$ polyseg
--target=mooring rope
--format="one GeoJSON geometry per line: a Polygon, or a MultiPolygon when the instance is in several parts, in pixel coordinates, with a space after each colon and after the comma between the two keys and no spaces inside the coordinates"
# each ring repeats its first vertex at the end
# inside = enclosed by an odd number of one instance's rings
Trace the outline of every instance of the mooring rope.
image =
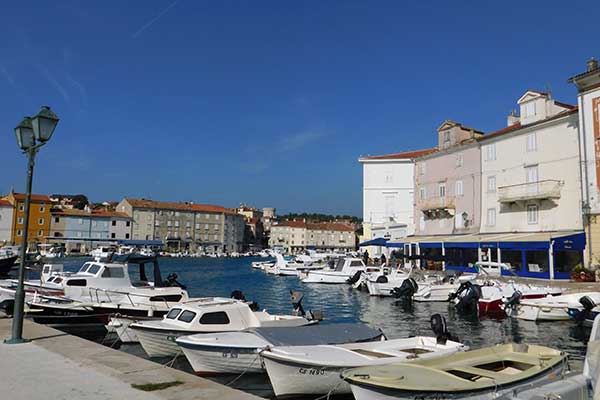
{"type": "Polygon", "coordinates": [[[230,386],[231,385],[241,378],[254,364],[259,357],[260,357],[260,353],[257,353],[256,357],[255,357],[249,365],[242,371],[240,375],[239,375],[231,381],[226,384],[226,386],[230,386]]]}
{"type": "Polygon", "coordinates": [[[316,399],[313,400],[320,400],[324,399],[329,400],[334,391],[343,383],[343,380],[340,380],[337,384],[332,387],[326,394],[316,398],[316,399]]]}

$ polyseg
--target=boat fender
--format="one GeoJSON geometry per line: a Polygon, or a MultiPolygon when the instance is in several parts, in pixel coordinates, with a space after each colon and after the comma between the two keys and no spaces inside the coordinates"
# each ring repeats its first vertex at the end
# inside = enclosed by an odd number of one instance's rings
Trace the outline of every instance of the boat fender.
{"type": "Polygon", "coordinates": [[[448,331],[447,322],[445,318],[440,314],[433,314],[430,319],[430,325],[433,332],[436,335],[437,343],[441,345],[445,345],[448,340],[459,342],[459,338],[454,336],[448,331]]]}
{"type": "Polygon", "coordinates": [[[362,271],[357,271],[354,275],[347,280],[347,283],[352,284],[356,283],[359,279],[362,273],[362,271]]]}
{"type": "Polygon", "coordinates": [[[387,276],[383,275],[382,275],[378,277],[377,276],[376,283],[388,283],[388,279],[387,276]]]}

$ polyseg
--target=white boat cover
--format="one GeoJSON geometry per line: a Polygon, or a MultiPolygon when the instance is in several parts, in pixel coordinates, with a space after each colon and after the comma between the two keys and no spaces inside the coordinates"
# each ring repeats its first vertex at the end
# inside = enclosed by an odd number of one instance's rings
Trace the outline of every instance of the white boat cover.
{"type": "Polygon", "coordinates": [[[323,344],[336,344],[371,341],[380,339],[383,334],[381,330],[373,328],[365,324],[357,323],[338,323],[334,324],[324,324],[296,327],[279,327],[273,328],[269,327],[255,328],[248,330],[261,337],[274,346],[314,345],[323,344]]]}

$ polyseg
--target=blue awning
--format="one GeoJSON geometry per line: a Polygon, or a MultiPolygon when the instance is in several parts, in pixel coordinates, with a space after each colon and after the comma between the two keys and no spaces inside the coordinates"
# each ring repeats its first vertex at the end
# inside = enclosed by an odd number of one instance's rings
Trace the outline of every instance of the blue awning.
{"type": "Polygon", "coordinates": [[[475,242],[445,242],[444,245],[445,248],[477,248],[479,247],[479,243],[475,242]]]}
{"type": "Polygon", "coordinates": [[[548,250],[550,246],[550,243],[546,241],[507,241],[505,242],[499,242],[499,248],[502,249],[527,250],[548,250]]]}
{"type": "Polygon", "coordinates": [[[384,238],[376,238],[371,240],[363,242],[359,244],[359,247],[372,246],[386,246],[386,244],[388,240],[384,238]]]}
{"type": "Polygon", "coordinates": [[[405,243],[401,242],[387,242],[386,245],[386,247],[391,248],[403,248],[405,243]]]}
{"type": "Polygon", "coordinates": [[[165,245],[159,240],[118,240],[117,243],[122,245],[133,246],[154,246],[161,247],[165,245]]]}
{"type": "Polygon", "coordinates": [[[420,246],[418,247],[423,248],[440,248],[442,247],[442,243],[440,242],[422,242],[417,244],[420,246]]]}
{"type": "Polygon", "coordinates": [[[553,243],[553,251],[574,250],[584,250],[586,246],[586,238],[585,233],[580,233],[552,239],[553,243]]]}

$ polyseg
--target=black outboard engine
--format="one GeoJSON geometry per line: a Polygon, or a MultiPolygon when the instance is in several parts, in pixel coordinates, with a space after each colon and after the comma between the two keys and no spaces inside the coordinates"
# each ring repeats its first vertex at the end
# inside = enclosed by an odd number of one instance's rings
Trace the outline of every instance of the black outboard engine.
{"type": "Polygon", "coordinates": [[[575,316],[575,320],[579,323],[581,323],[587,319],[593,320],[594,316],[591,310],[597,306],[595,302],[588,296],[584,296],[579,299],[579,303],[583,306],[583,310],[575,316]]]}
{"type": "Polygon", "coordinates": [[[347,279],[347,283],[351,284],[352,285],[357,282],[360,278],[361,275],[363,271],[357,271],[353,276],[347,279]]]}
{"type": "Polygon", "coordinates": [[[305,312],[301,304],[304,297],[304,293],[297,291],[290,291],[293,306],[293,310],[292,315],[305,317],[308,321],[321,321],[324,317],[322,311],[311,311],[305,312]]]}
{"type": "Polygon", "coordinates": [[[400,287],[392,289],[391,293],[394,297],[398,298],[407,299],[412,299],[413,295],[418,291],[418,285],[416,281],[412,278],[406,278],[402,283],[400,287]]]}
{"type": "Polygon", "coordinates": [[[388,279],[387,276],[383,275],[377,276],[376,283],[388,283],[388,279]]]}
{"type": "Polygon", "coordinates": [[[458,337],[454,336],[448,331],[446,319],[440,314],[433,314],[430,319],[430,324],[431,328],[437,339],[437,343],[441,345],[445,345],[448,340],[456,342],[460,341],[458,337]]]}
{"type": "Polygon", "coordinates": [[[508,309],[512,309],[516,307],[520,302],[521,296],[522,298],[522,294],[519,290],[515,290],[513,294],[506,300],[505,304],[505,308],[508,309]]]}
{"type": "Polygon", "coordinates": [[[185,290],[186,286],[177,280],[178,276],[178,275],[174,273],[170,273],[166,278],[164,283],[166,287],[178,287],[185,290]]]}
{"type": "Polygon", "coordinates": [[[473,314],[478,312],[478,302],[482,295],[481,287],[470,282],[464,282],[459,288],[455,294],[454,293],[454,298],[458,298],[459,300],[455,307],[458,312],[464,314],[473,314]]]}
{"type": "Polygon", "coordinates": [[[232,299],[242,301],[248,304],[249,308],[253,311],[257,311],[259,310],[259,306],[257,302],[253,301],[248,301],[245,296],[241,290],[235,290],[231,292],[230,296],[232,299]]]}

